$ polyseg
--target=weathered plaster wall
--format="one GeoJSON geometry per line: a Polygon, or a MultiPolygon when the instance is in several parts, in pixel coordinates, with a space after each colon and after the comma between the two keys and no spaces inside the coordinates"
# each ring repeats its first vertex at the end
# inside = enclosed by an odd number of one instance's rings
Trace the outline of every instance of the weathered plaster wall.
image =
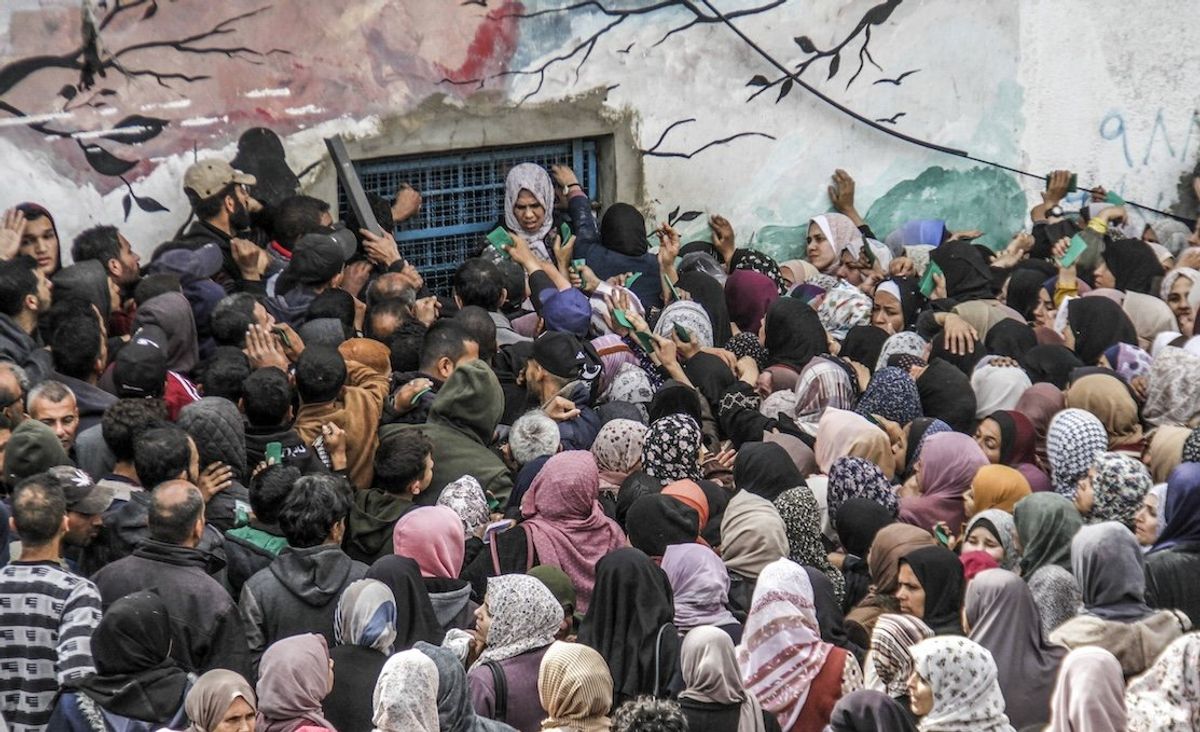
{"type": "MultiPolygon", "coordinates": [[[[659,218],[675,208],[724,213],[733,220],[741,238],[781,256],[797,252],[806,218],[827,208],[827,178],[836,166],[849,170],[859,182],[860,205],[881,236],[907,218],[943,214],[954,228],[981,228],[996,245],[1018,228],[1042,183],[899,141],[851,120],[794,85],[785,94],[781,76],[708,12],[704,3],[601,0],[600,5],[556,0],[344,0],[238,0],[4,0],[0,10],[0,209],[22,200],[44,201],[56,213],[65,240],[96,222],[118,222],[143,253],[171,235],[187,215],[179,180],[195,152],[233,157],[240,134],[255,126],[272,127],[283,139],[289,164],[310,191],[329,197],[333,189],[320,138],[335,131],[348,135],[353,153],[370,156],[593,135],[612,135],[603,201],[633,200],[659,218]]],[[[744,33],[789,67],[803,66],[802,79],[858,113],[906,134],[1038,173],[1066,166],[1137,201],[1191,212],[1195,203],[1178,182],[1195,167],[1200,140],[1200,41],[1191,0],[1136,4],[1055,0],[961,3],[944,0],[712,0],[744,33]]],[[[702,216],[689,224],[688,237],[703,234],[702,216]]]]}

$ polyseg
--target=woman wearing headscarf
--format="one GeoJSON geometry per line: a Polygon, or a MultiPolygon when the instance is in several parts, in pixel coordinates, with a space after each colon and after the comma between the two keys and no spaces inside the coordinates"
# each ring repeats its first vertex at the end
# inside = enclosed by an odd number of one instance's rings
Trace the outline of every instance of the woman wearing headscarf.
{"type": "Polygon", "coordinates": [[[916,722],[911,712],[908,683],[913,671],[912,658],[909,652],[912,646],[934,636],[934,631],[920,619],[906,614],[887,613],[880,616],[876,622],[871,637],[870,648],[864,669],[865,687],[886,693],[891,698],[902,704],[907,717],[916,722]]]}
{"type": "Polygon", "coordinates": [[[828,729],[832,732],[916,732],[917,730],[911,710],[881,692],[864,689],[850,693],[838,701],[833,710],[828,729]]]}
{"type": "Polygon", "coordinates": [[[760,375],[760,382],[769,374],[770,392],[795,389],[800,374],[813,358],[828,353],[827,337],[817,313],[808,305],[793,298],[781,298],[769,306],[765,314],[763,342],[770,356],[770,365],[760,375]]]}
{"type": "Polygon", "coordinates": [[[900,559],[896,596],[901,612],[922,619],[936,634],[962,635],[961,613],[965,583],[962,565],[954,553],[941,546],[917,548],[900,559]]]}
{"type": "Polygon", "coordinates": [[[1022,267],[1015,270],[1009,278],[1005,286],[1004,299],[1005,304],[1020,314],[1026,323],[1035,323],[1035,318],[1034,312],[1040,301],[1040,291],[1044,290],[1048,274],[1039,269],[1022,267]]]}
{"type": "Polygon", "coordinates": [[[1071,558],[1073,573],[1080,583],[1084,611],[1054,630],[1050,637],[1053,642],[1072,648],[1087,645],[1099,646],[1114,653],[1127,677],[1140,673],[1150,666],[1156,656],[1174,640],[1192,627],[1184,612],[1176,610],[1153,611],[1145,602],[1145,578],[1142,553],[1129,530],[1115,522],[1106,522],[1082,528],[1072,541],[1071,558]]]}
{"type": "Polygon", "coordinates": [[[643,468],[647,474],[660,480],[663,485],[673,481],[686,479],[699,480],[701,476],[699,458],[702,439],[700,427],[690,415],[672,414],[654,421],[646,433],[642,452],[643,468]]]}
{"type": "Polygon", "coordinates": [[[973,439],[961,433],[941,433],[928,438],[924,445],[915,475],[915,491],[907,495],[901,489],[899,521],[930,529],[939,522],[944,522],[951,533],[960,533],[965,515],[963,495],[970,486],[978,469],[989,463],[973,439]]]}
{"type": "MultiPolygon", "coordinates": [[[[473,704],[468,688],[468,681],[461,662],[455,654],[449,649],[421,642],[413,649],[428,657],[436,666],[438,675],[436,700],[439,729],[458,732],[512,732],[515,727],[484,717],[473,704]]],[[[536,670],[534,674],[535,681],[533,705],[540,710],[536,695],[536,670]]],[[[537,730],[542,716],[527,729],[537,730]]]]}
{"type": "Polygon", "coordinates": [[[660,494],[650,494],[637,499],[626,514],[626,530],[631,545],[657,560],[661,558],[669,545],[698,542],[701,517],[698,510],[677,499],[660,494]]]}
{"type": "Polygon", "coordinates": [[[1082,647],[1069,652],[1063,661],[1051,700],[1051,723],[1046,732],[1125,732],[1129,729],[1126,724],[1125,684],[1120,664],[1112,654],[1102,648],[1082,647]]]}
{"type": "Polygon", "coordinates": [[[535,577],[518,574],[509,574],[489,578],[485,601],[476,612],[476,642],[482,645],[482,652],[471,666],[467,675],[473,709],[482,716],[499,721],[523,731],[537,730],[546,713],[538,701],[537,674],[543,657],[559,630],[563,619],[563,608],[548,587],[535,577]]]}
{"type": "Polygon", "coordinates": [[[957,431],[970,434],[976,420],[976,401],[968,376],[957,367],[942,358],[932,358],[927,366],[916,380],[922,403],[922,409],[925,415],[940,419],[957,431]]]}
{"type": "Polygon", "coordinates": [[[733,471],[734,485],[740,490],[748,492],[773,502],[785,491],[798,486],[806,486],[805,480],[782,447],[777,444],[762,442],[751,442],[743,445],[736,456],[733,471]]]}
{"type": "Polygon", "coordinates": [[[828,409],[851,410],[859,390],[852,378],[852,373],[844,363],[834,357],[818,356],[812,359],[801,372],[794,391],[796,395],[795,421],[802,431],[811,436],[817,432],[820,422],[828,409]]]}
{"type": "Polygon", "coordinates": [[[1020,364],[1035,385],[1051,386],[1060,390],[1066,388],[1069,383],[1071,372],[1086,365],[1069,349],[1061,344],[1037,345],[1024,354],[1019,360],[1020,364]]]}
{"type": "Polygon", "coordinates": [[[848,456],[862,457],[880,466],[885,475],[895,474],[895,466],[890,442],[886,433],[874,424],[859,414],[841,409],[828,408],[819,420],[816,434],[815,454],[820,472],[827,475],[836,460],[848,456]]]}
{"type": "Polygon", "coordinates": [[[737,651],[741,680],[747,692],[755,696],[763,708],[775,714],[783,731],[818,732],[828,723],[833,706],[841,696],[862,687],[861,670],[853,655],[821,640],[809,579],[804,569],[787,559],[780,559],[767,566],[762,572],[747,619],[744,638],[737,651]]]}
{"type": "MultiPolygon", "coordinates": [[[[550,261],[553,243],[549,238],[554,225],[553,215],[555,199],[553,183],[543,166],[533,163],[521,163],[510,169],[505,179],[504,225],[509,232],[524,237],[541,260],[550,261]]],[[[604,277],[612,275],[598,275],[604,277]]]]}
{"type": "Polygon", "coordinates": [[[345,731],[370,729],[371,723],[371,707],[370,694],[387,659],[392,653],[397,634],[397,608],[395,599],[387,586],[378,580],[365,579],[356,581],[347,586],[338,602],[334,623],[335,647],[328,653],[337,670],[332,688],[322,704],[324,715],[336,729],[345,731]]]}
{"type": "Polygon", "coordinates": [[[900,477],[910,477],[915,471],[926,439],[936,434],[955,431],[942,420],[932,417],[921,417],[911,423],[905,431],[905,439],[904,468],[900,473],[900,477]]]}
{"type": "Polygon", "coordinates": [[[1021,412],[1013,410],[989,413],[977,426],[974,435],[975,439],[992,465],[1011,467],[1019,472],[1028,483],[1030,490],[1038,492],[1052,489],[1049,477],[1037,466],[1037,431],[1032,421],[1021,412]]]}
{"type": "Polygon", "coordinates": [[[1018,361],[1030,350],[1038,345],[1036,333],[1034,329],[1024,323],[1011,319],[1005,319],[995,325],[989,332],[985,345],[988,355],[1011,358],[1018,361]]]}
{"type": "Polygon", "coordinates": [[[373,692],[373,714],[374,732],[436,732],[440,730],[438,695],[439,687],[439,667],[432,658],[418,650],[413,649],[398,653],[389,658],[383,668],[373,692]]]}
{"type": "Polygon", "coordinates": [[[191,683],[188,673],[171,658],[172,631],[167,607],[156,591],[144,591],[122,597],[109,606],[92,634],[91,645],[96,673],[76,682],[61,694],[47,729],[77,732],[105,731],[116,728],[138,732],[149,732],[162,726],[181,727],[186,718],[185,697],[191,683]]]}
{"type": "Polygon", "coordinates": [[[1050,719],[1050,696],[1067,649],[1050,644],[1046,641],[1035,601],[1025,582],[1011,572],[1000,568],[980,572],[967,587],[963,615],[970,632],[969,638],[990,652],[997,667],[999,684],[1005,699],[1010,720],[1019,730],[1034,725],[1045,725],[1050,719]]]}
{"type": "Polygon", "coordinates": [[[847,614],[846,619],[848,630],[852,638],[869,639],[877,618],[883,613],[899,613],[899,605],[895,595],[898,585],[900,559],[914,549],[936,545],[930,532],[907,524],[895,523],[883,527],[876,534],[866,557],[871,581],[870,590],[866,598],[847,614]]]}
{"type": "Polygon", "coordinates": [[[187,719],[190,723],[184,732],[226,732],[231,729],[240,732],[245,729],[253,729],[257,703],[253,688],[240,674],[224,669],[215,669],[205,673],[198,678],[187,694],[185,704],[187,719]]]}
{"type": "Polygon", "coordinates": [[[768,564],[788,555],[789,547],[786,529],[776,508],[771,502],[745,491],[737,491],[726,508],[721,527],[722,541],[719,554],[730,576],[729,600],[734,611],[748,612],[756,583],[761,572],[768,564]]]}
{"type": "Polygon", "coordinates": [[[993,508],[979,512],[967,523],[963,533],[960,550],[964,554],[971,552],[982,552],[992,557],[1001,568],[1016,571],[1020,561],[1021,553],[1017,547],[1017,536],[1015,522],[1011,514],[1003,510],[993,508]]]}
{"type": "Polygon", "coordinates": [[[1137,403],[1127,386],[1114,376],[1101,373],[1084,376],[1074,381],[1065,392],[1066,407],[1089,412],[1098,418],[1104,427],[1108,438],[1108,448],[1115,452],[1126,453],[1139,458],[1144,445],[1137,403]]]}
{"type": "Polygon", "coordinates": [[[546,653],[539,671],[538,679],[539,695],[542,707],[548,711],[541,727],[545,732],[610,732],[610,719],[606,716],[614,704],[613,680],[603,656],[593,649],[581,643],[555,642],[546,653]]]}
{"type": "Polygon", "coordinates": [[[680,653],[682,676],[685,687],[678,697],[680,707],[688,723],[688,729],[716,732],[766,732],[780,730],[779,724],[772,713],[763,710],[756,698],[746,692],[739,677],[734,643],[724,631],[710,625],[702,625],[688,632],[684,638],[680,653]]]}
{"type": "Polygon", "coordinates": [[[1168,483],[1154,484],[1143,498],[1142,502],[1135,514],[1134,523],[1134,533],[1144,553],[1150,552],[1154,544],[1158,542],[1165,524],[1161,519],[1161,509],[1165,504],[1165,499],[1168,483]]]}
{"type": "Polygon", "coordinates": [[[1054,416],[1065,407],[1065,397],[1060,388],[1048,383],[1038,383],[1029,388],[1019,401],[1013,411],[1024,415],[1033,425],[1037,436],[1035,452],[1039,469],[1048,470],[1048,462],[1045,452],[1045,446],[1049,424],[1054,416]]]}
{"type": "Polygon", "coordinates": [[[1113,288],[1118,290],[1149,294],[1155,291],[1163,276],[1163,268],[1153,250],[1144,242],[1139,239],[1118,239],[1107,242],[1102,253],[1102,259],[1094,271],[1095,286],[1101,288],[1113,288]]]}
{"type": "Polygon", "coordinates": [[[739,269],[732,272],[726,281],[724,290],[726,303],[730,318],[741,332],[759,334],[763,320],[771,305],[780,298],[778,287],[772,279],[760,273],[745,269],[739,269]]]}
{"type": "Polygon", "coordinates": [[[1079,480],[1084,477],[1094,462],[1096,455],[1108,449],[1108,436],[1104,426],[1096,416],[1080,409],[1065,409],[1053,417],[1047,431],[1046,447],[1054,492],[1069,498],[1074,496],[1079,480]]]}
{"type": "Polygon", "coordinates": [[[599,471],[601,491],[613,494],[617,492],[622,482],[633,472],[641,468],[643,444],[647,429],[642,423],[626,419],[614,419],[603,425],[597,435],[590,449],[596,461],[599,471]]]}
{"type": "Polygon", "coordinates": [[[414,559],[420,568],[422,579],[442,629],[458,628],[465,629],[469,627],[474,607],[471,603],[471,588],[467,582],[459,579],[465,556],[465,545],[461,520],[453,510],[444,506],[421,506],[409,510],[397,521],[393,530],[394,551],[396,555],[414,559]]]}
{"type": "Polygon", "coordinates": [[[980,252],[975,246],[965,241],[948,241],[932,251],[930,255],[931,262],[937,265],[943,273],[947,298],[954,302],[950,313],[966,321],[977,333],[980,340],[985,340],[991,327],[1004,318],[1020,319],[1020,314],[999,302],[994,291],[991,271],[980,252]]]}
{"type": "Polygon", "coordinates": [[[840,567],[845,581],[846,589],[842,609],[846,614],[868,595],[871,580],[867,559],[872,543],[880,530],[894,521],[894,517],[882,506],[869,499],[861,498],[851,498],[844,503],[834,522],[837,537],[843,550],[840,567]]]}
{"type": "Polygon", "coordinates": [[[1126,292],[1121,306],[1134,327],[1138,337],[1137,350],[1146,352],[1146,357],[1155,340],[1160,334],[1174,332],[1178,324],[1170,307],[1156,296],[1132,292],[1126,292]]]}
{"type": "Polygon", "coordinates": [[[900,365],[891,361],[903,357],[910,357],[919,360],[924,363],[929,351],[929,342],[917,333],[909,331],[903,331],[892,335],[885,341],[875,365],[875,370],[879,370],[887,366],[900,365]]]}
{"type": "Polygon", "coordinates": [[[1143,409],[1143,417],[1146,422],[1158,426],[1171,425],[1193,427],[1200,426],[1200,381],[1193,376],[1200,371],[1200,356],[1179,348],[1167,347],[1155,358],[1148,380],[1146,397],[1143,409]]]}
{"type": "Polygon", "coordinates": [[[1153,520],[1161,532],[1146,559],[1147,603],[1154,607],[1184,610],[1195,625],[1200,621],[1200,590],[1197,586],[1196,572],[1200,565],[1200,463],[1188,462],[1182,464],[1171,473],[1163,500],[1159,504],[1158,516],[1154,519],[1144,517],[1141,524],[1153,520]]]}
{"type": "Polygon", "coordinates": [[[1128,714],[1128,725],[1120,728],[1129,732],[1181,732],[1200,728],[1200,638],[1199,634],[1189,634],[1173,642],[1144,674],[1130,681],[1125,693],[1125,704],[1128,714]]]}
{"type": "Polygon", "coordinates": [[[730,317],[722,285],[709,275],[699,271],[683,272],[676,283],[677,289],[688,292],[692,302],[699,304],[707,314],[711,325],[714,345],[723,348],[732,335],[730,317]]]}
{"type": "Polygon", "coordinates": [[[788,557],[798,564],[812,568],[825,574],[831,584],[836,604],[840,607],[845,594],[845,581],[840,571],[833,567],[828,558],[828,553],[822,541],[821,528],[821,510],[809,487],[800,486],[786,491],[775,500],[775,506],[784,524],[789,546],[788,557]]]}
{"type": "Polygon", "coordinates": [[[728,635],[734,643],[741,641],[742,626],[728,608],[730,580],[723,563],[713,550],[698,544],[676,544],[668,547],[663,556],[661,567],[667,578],[673,591],[674,613],[673,624],[683,634],[701,626],[712,626],[718,628],[728,635]]]}
{"type": "Polygon", "coordinates": [[[959,732],[965,730],[976,732],[1015,732],[1005,713],[1005,701],[998,681],[996,664],[987,650],[968,638],[939,636],[918,643],[911,649],[914,665],[914,674],[910,683],[913,710],[920,718],[918,729],[922,732],[959,732]]]}
{"type": "Polygon", "coordinates": [[[1088,523],[1098,523],[1104,521],[1115,521],[1134,531],[1135,514],[1141,505],[1144,497],[1152,486],[1150,475],[1144,465],[1129,456],[1112,452],[1105,452],[1097,455],[1094,463],[1085,477],[1081,479],[1074,500],[1077,508],[1088,523]]]}
{"type": "Polygon", "coordinates": [[[1010,514],[1016,502],[1027,496],[1032,492],[1027,480],[1018,470],[1002,465],[986,465],[978,469],[970,487],[964,495],[964,507],[966,517],[970,518],[981,512],[997,508],[1010,514]]]}
{"type": "Polygon", "coordinates": [[[841,358],[854,364],[859,372],[861,383],[863,373],[870,374],[876,370],[876,366],[884,344],[888,337],[888,332],[881,328],[874,325],[865,325],[852,328],[842,343],[838,354],[841,358]]]}
{"type": "Polygon", "coordinates": [[[840,343],[846,336],[851,328],[869,323],[872,306],[871,298],[855,287],[847,285],[837,287],[827,292],[818,310],[821,325],[830,336],[840,343]]]}
{"type": "Polygon", "coordinates": [[[1056,565],[1069,571],[1071,564],[1071,541],[1083,524],[1078,512],[1070,501],[1061,495],[1050,493],[1037,493],[1018,501],[1014,507],[1013,516],[1022,551],[1020,566],[1022,575],[1028,581],[1038,571],[1047,565],[1056,565]]]}
{"type": "Polygon", "coordinates": [[[976,398],[976,417],[981,419],[997,411],[1015,408],[1021,396],[1032,384],[1027,374],[1020,368],[1007,366],[995,365],[982,361],[974,370],[971,376],[971,386],[976,398]]]}
{"type": "MultiPolygon", "coordinates": [[[[334,730],[333,725],[323,716],[322,703],[333,687],[334,670],[324,636],[310,633],[292,636],[277,641],[267,648],[261,659],[257,686],[258,706],[255,732],[293,732],[302,727],[308,726],[334,730]]],[[[380,726],[376,715],[375,725],[380,726]]]]}
{"type": "Polygon", "coordinates": [[[780,295],[784,294],[787,289],[787,284],[775,260],[763,252],[751,249],[737,248],[729,262],[731,271],[746,270],[757,272],[766,276],[775,283],[780,295]]]}
{"type": "Polygon", "coordinates": [[[890,277],[877,285],[874,293],[871,318],[871,324],[890,333],[898,333],[910,330],[916,325],[918,311],[922,304],[923,298],[914,279],[907,277],[890,277]]]}
{"type": "Polygon", "coordinates": [[[1129,318],[1117,303],[1105,297],[1085,297],[1070,300],[1067,312],[1067,327],[1062,332],[1067,345],[1086,366],[1097,365],[1105,350],[1118,343],[1137,345],[1137,332],[1129,318]]]}
{"type": "Polygon", "coordinates": [[[1168,272],[1164,276],[1160,290],[1160,295],[1171,310],[1176,319],[1176,330],[1182,333],[1192,333],[1195,314],[1189,306],[1189,296],[1191,291],[1200,278],[1200,271],[1187,267],[1178,267],[1168,272]]]}
{"type": "Polygon", "coordinates": [[[1183,460],[1183,447],[1192,432],[1189,428],[1175,426],[1166,426],[1153,429],[1146,435],[1147,447],[1145,461],[1155,484],[1165,484],[1170,474],[1183,460]]]}
{"type": "Polygon", "coordinates": [[[521,512],[526,520],[510,530],[493,536],[491,551],[483,552],[464,570],[463,577],[470,580],[480,598],[484,595],[486,577],[509,573],[523,573],[536,564],[556,565],[569,575],[577,592],[580,611],[586,611],[592,592],[596,562],[610,551],[626,544],[625,534],[617,523],[605,515],[597,499],[599,492],[599,475],[595,460],[587,451],[566,451],[550,458],[521,501],[521,512]]]}
{"type": "Polygon", "coordinates": [[[822,274],[837,275],[843,264],[843,254],[851,261],[858,261],[865,243],[862,233],[850,217],[840,213],[829,213],[814,217],[809,221],[806,250],[807,260],[822,274]]]}
{"type": "Polygon", "coordinates": [[[587,195],[578,187],[573,187],[568,196],[568,207],[572,218],[571,227],[576,236],[573,257],[586,259],[588,265],[601,280],[625,273],[641,273],[630,288],[647,308],[660,305],[662,296],[661,291],[660,266],[656,255],[648,251],[649,245],[644,217],[637,209],[626,203],[614,203],[605,210],[600,222],[598,233],[587,195]]]}
{"type": "Polygon", "coordinates": [[[876,415],[896,423],[902,427],[923,416],[921,401],[915,382],[906,370],[894,367],[885,367],[874,374],[862,396],[855,407],[855,411],[865,416],[876,415]]]}
{"type": "Polygon", "coordinates": [[[580,628],[579,641],[597,650],[607,661],[613,680],[616,707],[641,695],[665,696],[679,662],[679,637],[673,622],[674,614],[671,587],[664,572],[638,549],[624,548],[610,552],[597,564],[595,593],[580,628]]]}
{"type": "Polygon", "coordinates": [[[670,483],[662,489],[662,495],[674,499],[697,513],[700,530],[700,538],[711,546],[720,546],[720,525],[730,496],[729,492],[713,481],[704,480],[700,481],[683,480],[670,483]]]}
{"type": "Polygon", "coordinates": [[[437,505],[451,508],[459,517],[463,524],[464,538],[469,539],[491,520],[485,492],[477,479],[469,475],[465,475],[446,485],[438,496],[437,505]]]}
{"type": "Polygon", "coordinates": [[[829,470],[826,499],[830,522],[836,522],[842,507],[847,501],[856,498],[866,498],[886,509],[893,517],[899,513],[899,500],[894,489],[877,465],[861,457],[848,456],[839,458],[834,462],[829,470]]]}
{"type": "Polygon", "coordinates": [[[701,305],[690,300],[679,300],[672,303],[662,310],[653,328],[653,334],[670,340],[677,327],[687,330],[690,340],[702,348],[711,348],[714,344],[712,324],[707,313],[701,305]]]}
{"type": "Polygon", "coordinates": [[[396,606],[394,628],[396,635],[392,644],[394,649],[408,649],[418,641],[440,644],[445,634],[437,617],[422,578],[419,565],[411,558],[392,555],[387,555],[377,560],[367,571],[365,578],[380,581],[390,590],[396,606]]]}

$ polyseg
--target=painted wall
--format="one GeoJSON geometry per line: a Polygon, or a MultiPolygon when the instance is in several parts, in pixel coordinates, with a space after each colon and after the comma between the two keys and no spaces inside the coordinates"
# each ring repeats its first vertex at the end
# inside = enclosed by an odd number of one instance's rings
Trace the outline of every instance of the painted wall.
{"type": "MultiPolygon", "coordinates": [[[[730,216],[741,238],[782,257],[799,251],[807,218],[828,208],[825,188],[833,168],[845,168],[857,178],[860,207],[881,237],[906,219],[944,214],[954,229],[980,228],[998,246],[1021,226],[1042,182],[911,145],[854,121],[793,84],[713,16],[705,0],[601,0],[597,2],[486,0],[3,0],[0,11],[0,209],[26,199],[45,203],[56,213],[64,240],[95,223],[118,223],[143,253],[171,235],[188,213],[179,182],[194,153],[233,157],[245,130],[268,126],[282,138],[287,163],[308,188],[328,192],[321,137],[338,131],[356,140],[351,149],[379,148],[379,140],[436,140],[452,147],[497,144],[534,109],[539,121],[523,134],[571,138],[579,126],[562,106],[587,96],[588,134],[608,127],[617,133],[616,195],[631,196],[657,218],[679,207],[730,216]],[[439,127],[439,120],[485,108],[495,118],[457,136],[439,127]]],[[[1200,147],[1200,39],[1189,0],[1137,4],[1039,0],[961,3],[938,0],[712,0],[744,34],[823,93],[891,130],[1030,171],[1072,166],[1088,184],[1103,184],[1133,200],[1194,215],[1196,203],[1187,187],[1200,147]]],[[[703,235],[703,216],[687,224],[686,236],[703,235]]]]}

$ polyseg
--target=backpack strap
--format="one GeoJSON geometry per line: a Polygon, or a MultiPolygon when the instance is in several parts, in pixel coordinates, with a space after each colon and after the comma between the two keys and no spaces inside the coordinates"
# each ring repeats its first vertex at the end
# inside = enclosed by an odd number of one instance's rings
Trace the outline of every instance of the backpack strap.
{"type": "Polygon", "coordinates": [[[655,646],[654,679],[654,687],[653,696],[657,698],[660,697],[661,659],[661,645],[664,632],[670,627],[669,623],[661,625],[656,637],[655,646]]]}
{"type": "Polygon", "coordinates": [[[493,677],[495,697],[494,719],[502,723],[507,721],[507,700],[508,692],[506,675],[503,669],[499,663],[494,661],[488,660],[482,664],[491,671],[493,677]]]}

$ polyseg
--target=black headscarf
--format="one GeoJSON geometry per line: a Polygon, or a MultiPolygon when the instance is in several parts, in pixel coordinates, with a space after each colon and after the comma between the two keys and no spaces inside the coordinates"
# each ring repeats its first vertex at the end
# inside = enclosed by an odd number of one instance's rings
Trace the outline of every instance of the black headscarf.
{"type": "Polygon", "coordinates": [[[794,298],[779,298],[768,308],[765,318],[766,331],[764,344],[769,353],[772,364],[781,364],[799,371],[814,357],[828,352],[827,335],[815,310],[807,304],[794,298]]]}
{"type": "Polygon", "coordinates": [[[691,299],[701,305],[708,315],[713,328],[713,339],[715,347],[723,347],[732,336],[729,313],[724,294],[724,289],[718,281],[708,274],[698,271],[689,271],[679,275],[676,287],[689,293],[691,299]]]}
{"type": "Polygon", "coordinates": [[[613,678],[614,708],[641,695],[664,695],[677,667],[680,641],[672,622],[674,616],[673,593],[665,573],[642,551],[629,547],[612,551],[597,562],[595,583],[589,607],[580,627],[578,641],[598,651],[606,660],[613,678]],[[656,655],[658,660],[656,677],[656,655]]]}
{"type": "Polygon", "coordinates": [[[712,413],[717,415],[720,402],[726,390],[730,386],[737,380],[724,361],[714,354],[699,352],[694,355],[683,364],[683,369],[689,380],[712,407],[712,413]]]}
{"type": "Polygon", "coordinates": [[[1012,358],[1019,361],[1023,355],[1038,345],[1036,335],[1032,328],[1026,324],[1010,318],[1005,318],[991,327],[985,340],[985,346],[988,354],[1012,358]]]}
{"type": "Polygon", "coordinates": [[[648,252],[648,244],[644,218],[638,210],[629,204],[618,202],[609,207],[605,212],[600,223],[600,235],[602,245],[609,250],[632,257],[640,257],[648,252]]]}
{"type": "Polygon", "coordinates": [[[91,638],[91,649],[97,673],[77,683],[76,689],[113,714],[165,725],[174,718],[183,703],[188,684],[188,675],[170,656],[172,634],[168,610],[156,590],[148,590],[127,595],[115,601],[104,613],[91,638]]]}
{"type": "Polygon", "coordinates": [[[919,456],[918,451],[928,430],[940,421],[943,425],[947,424],[938,418],[925,416],[914,419],[907,429],[906,466],[905,474],[912,474],[916,460],[919,456]]]}
{"type": "Polygon", "coordinates": [[[906,328],[911,329],[915,326],[919,312],[926,300],[919,289],[919,282],[916,278],[893,276],[883,281],[895,284],[900,294],[900,305],[906,328]]]}
{"type": "Polygon", "coordinates": [[[721,545],[721,525],[725,510],[730,500],[732,494],[713,481],[705,480],[695,481],[704,493],[709,509],[709,518],[708,522],[701,532],[701,537],[713,547],[721,545]]]}
{"type": "Polygon", "coordinates": [[[1054,274],[1048,275],[1037,269],[1029,268],[1021,268],[1014,271],[1009,280],[1006,290],[1006,305],[1017,312],[1028,322],[1032,322],[1034,318],[1034,312],[1040,300],[1039,292],[1044,288],[1046,280],[1055,276],[1054,274]]]}
{"type": "Polygon", "coordinates": [[[849,359],[866,367],[873,372],[884,344],[888,337],[888,333],[882,329],[872,325],[862,325],[851,328],[843,341],[839,354],[843,358],[849,359]]]}
{"type": "Polygon", "coordinates": [[[973,351],[961,354],[954,354],[947,345],[944,331],[940,331],[932,337],[930,352],[931,361],[937,359],[953,365],[964,374],[970,377],[976,366],[986,354],[985,347],[977,343],[973,351]]]}
{"type": "Polygon", "coordinates": [[[1074,353],[1084,365],[1096,365],[1101,355],[1110,347],[1122,343],[1138,346],[1137,331],[1120,305],[1106,297],[1096,296],[1080,298],[1070,301],[1068,308],[1068,323],[1075,337],[1074,353]]]}
{"type": "Polygon", "coordinates": [[[853,498],[844,502],[835,517],[835,527],[839,540],[846,552],[861,559],[866,559],[871,545],[877,532],[894,521],[894,517],[889,510],[874,500],[863,498],[853,498]]]}
{"type": "Polygon", "coordinates": [[[682,383],[672,380],[667,380],[660,390],[656,392],[648,407],[649,420],[651,424],[661,418],[674,414],[684,414],[692,417],[698,425],[703,424],[703,414],[699,396],[696,390],[682,383]]]}
{"type": "Polygon", "coordinates": [[[615,509],[615,519],[622,528],[626,530],[628,514],[635,501],[643,496],[661,493],[662,485],[660,480],[649,475],[643,471],[639,470],[632,473],[622,482],[617,494],[615,509]]]}
{"type": "MultiPolygon", "coordinates": [[[[1028,350],[1020,359],[1021,364],[1033,383],[1051,383],[1061,390],[1066,388],[1072,371],[1084,365],[1074,352],[1062,345],[1038,345],[1028,350]]],[[[1089,299],[1107,299],[1098,297],[1089,299]]]]}
{"type": "Polygon", "coordinates": [[[410,558],[393,555],[388,555],[376,560],[364,577],[380,581],[391,589],[396,601],[397,617],[396,627],[397,635],[393,645],[396,652],[409,649],[420,640],[440,646],[445,634],[437,620],[417,563],[410,558]]]}
{"type": "Polygon", "coordinates": [[[969,434],[975,421],[976,399],[966,374],[953,365],[939,358],[933,358],[926,369],[916,381],[924,415],[940,419],[948,424],[953,430],[969,434]]]}
{"type": "Polygon", "coordinates": [[[699,517],[696,511],[673,497],[660,494],[650,494],[639,497],[628,510],[626,517],[627,532],[631,545],[652,557],[662,557],[669,545],[694,543],[700,532],[699,517]]]}
{"type": "Polygon", "coordinates": [[[942,546],[926,546],[908,553],[901,560],[909,565],[924,590],[925,598],[923,621],[938,635],[962,635],[961,611],[965,592],[965,582],[963,568],[956,554],[942,546]]]}
{"type": "Polygon", "coordinates": [[[1165,273],[1154,251],[1141,239],[1120,239],[1106,243],[1102,256],[1107,267],[1114,277],[1116,289],[1158,296],[1157,285],[1165,273]]]}
{"type": "Polygon", "coordinates": [[[990,268],[980,252],[972,245],[963,241],[952,241],[944,243],[932,251],[931,258],[943,272],[946,284],[947,297],[960,302],[993,298],[992,274],[990,268]]]}
{"type": "Polygon", "coordinates": [[[787,292],[788,286],[775,260],[764,253],[755,250],[738,248],[731,259],[730,270],[743,269],[754,271],[768,277],[774,281],[781,295],[787,292]]]}
{"type": "Polygon", "coordinates": [[[750,442],[742,445],[735,459],[733,471],[734,484],[737,489],[752,493],[772,502],[783,492],[795,487],[808,485],[784,448],[777,443],[759,442],[750,442]]]}
{"type": "Polygon", "coordinates": [[[901,703],[884,693],[879,691],[860,689],[841,698],[834,707],[831,714],[829,728],[833,732],[917,732],[917,727],[909,711],[901,703]]]}

